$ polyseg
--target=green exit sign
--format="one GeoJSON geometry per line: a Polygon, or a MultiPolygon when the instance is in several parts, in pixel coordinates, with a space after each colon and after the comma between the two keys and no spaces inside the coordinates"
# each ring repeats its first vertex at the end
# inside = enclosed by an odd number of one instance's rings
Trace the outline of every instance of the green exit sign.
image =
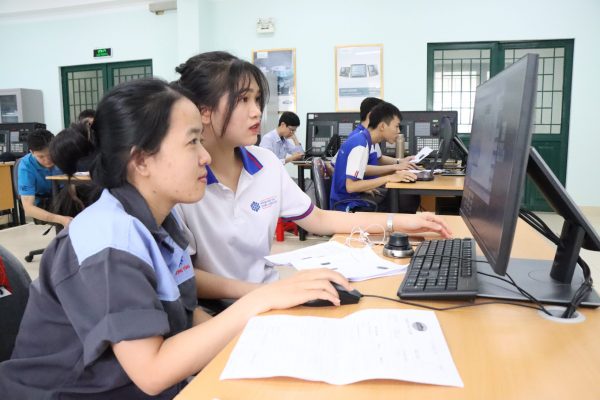
{"type": "Polygon", "coordinates": [[[110,48],[101,48],[97,49],[94,49],[93,52],[93,56],[94,58],[105,57],[111,57],[112,55],[112,49],[110,48]]]}

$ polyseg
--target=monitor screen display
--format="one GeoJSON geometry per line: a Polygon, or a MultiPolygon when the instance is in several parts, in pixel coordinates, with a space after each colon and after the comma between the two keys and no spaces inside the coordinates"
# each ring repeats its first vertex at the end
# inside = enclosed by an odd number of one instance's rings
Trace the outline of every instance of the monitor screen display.
{"type": "Polygon", "coordinates": [[[350,76],[355,78],[360,77],[366,77],[367,75],[367,68],[366,64],[352,64],[350,70],[350,76]]]}
{"type": "Polygon", "coordinates": [[[338,131],[340,135],[341,136],[345,136],[347,137],[352,132],[354,128],[354,124],[351,122],[340,122],[338,126],[338,131]]]}
{"type": "Polygon", "coordinates": [[[521,203],[531,140],[537,79],[537,55],[530,54],[526,56],[478,87],[476,93],[466,178],[460,212],[481,249],[497,274],[504,275],[510,258],[511,248],[521,203]]]}
{"type": "Polygon", "coordinates": [[[423,137],[430,136],[431,134],[431,123],[429,122],[415,122],[414,125],[414,132],[415,136],[419,137],[423,137]]]}
{"type": "Polygon", "coordinates": [[[333,130],[333,126],[331,125],[314,125],[313,130],[313,137],[316,138],[329,138],[332,136],[333,130]]]}

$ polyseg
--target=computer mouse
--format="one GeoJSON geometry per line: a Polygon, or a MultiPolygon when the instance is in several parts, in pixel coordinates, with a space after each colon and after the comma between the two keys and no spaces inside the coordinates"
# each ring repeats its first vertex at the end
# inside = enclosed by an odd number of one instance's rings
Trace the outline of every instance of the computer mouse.
{"type": "MultiPolygon", "coordinates": [[[[332,285],[336,290],[339,296],[341,305],[352,304],[358,303],[362,295],[359,291],[355,289],[351,291],[348,291],[343,287],[337,284],[338,283],[331,282],[332,285]]],[[[315,299],[316,300],[311,300],[303,304],[305,306],[312,307],[333,306],[334,304],[327,300],[315,299]]]]}
{"type": "Polygon", "coordinates": [[[434,176],[433,171],[429,170],[422,170],[414,174],[417,176],[417,181],[430,181],[434,179],[434,176]]]}

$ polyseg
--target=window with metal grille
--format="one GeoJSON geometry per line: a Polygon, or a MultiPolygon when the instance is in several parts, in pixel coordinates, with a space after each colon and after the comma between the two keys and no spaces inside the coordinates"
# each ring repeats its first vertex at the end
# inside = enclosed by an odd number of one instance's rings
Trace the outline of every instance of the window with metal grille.
{"type": "Polygon", "coordinates": [[[152,60],[134,61],[61,67],[64,120],[65,127],[76,121],[80,112],[86,109],[95,109],[103,94],[120,83],[128,81],[152,76],[152,60]]]}

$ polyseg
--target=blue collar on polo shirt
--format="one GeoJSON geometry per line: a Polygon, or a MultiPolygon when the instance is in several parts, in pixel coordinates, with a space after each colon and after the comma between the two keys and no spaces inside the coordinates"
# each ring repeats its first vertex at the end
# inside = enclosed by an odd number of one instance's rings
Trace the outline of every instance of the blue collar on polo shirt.
{"type": "MultiPolygon", "coordinates": [[[[244,169],[251,175],[253,175],[257,172],[261,170],[263,166],[253,154],[249,150],[244,147],[238,147],[235,152],[240,155],[243,165],[244,169]]],[[[211,170],[209,166],[207,166],[207,184],[211,184],[219,182],[218,180],[211,170]]]]}
{"type": "Polygon", "coordinates": [[[372,142],[371,135],[370,137],[370,132],[365,127],[365,129],[360,131],[361,135],[362,133],[366,139],[368,143],[368,148],[370,149],[373,143],[372,142]]]}
{"type": "Polygon", "coordinates": [[[368,134],[368,129],[361,124],[363,123],[360,123],[357,127],[358,132],[360,132],[364,134],[366,131],[368,134]]]}

